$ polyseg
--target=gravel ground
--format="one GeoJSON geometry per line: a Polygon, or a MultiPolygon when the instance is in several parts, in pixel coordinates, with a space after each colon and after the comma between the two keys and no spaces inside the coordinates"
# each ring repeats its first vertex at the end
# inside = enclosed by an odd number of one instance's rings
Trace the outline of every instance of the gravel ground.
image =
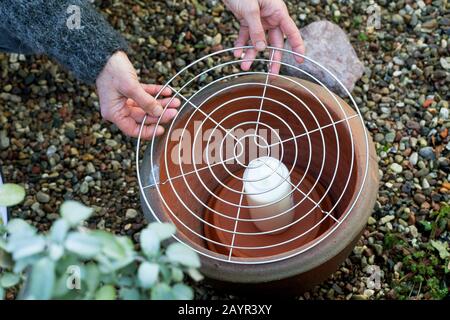
{"type": "MultiPolygon", "coordinates": [[[[366,72],[353,92],[376,144],[382,181],[376,207],[365,231],[353,253],[330,279],[299,299],[438,299],[446,297],[450,280],[445,271],[450,267],[445,246],[450,240],[450,213],[446,206],[450,200],[449,85],[450,64],[448,42],[450,19],[449,5],[446,0],[408,1],[377,1],[381,8],[381,30],[367,29],[369,1],[289,1],[288,6],[299,27],[322,18],[335,21],[349,34],[360,58],[366,66],[366,72]]],[[[97,209],[89,227],[111,230],[117,233],[137,237],[145,222],[140,213],[134,162],[134,140],[121,135],[117,128],[101,120],[95,90],[78,82],[46,57],[0,54],[0,163],[6,181],[24,184],[28,192],[24,205],[12,209],[11,215],[29,220],[45,231],[57,216],[57,209],[64,199],[74,198],[97,209]]],[[[237,34],[237,23],[217,0],[199,1],[133,1],[95,1],[111,23],[126,36],[134,50],[131,58],[144,82],[161,84],[180,67],[213,50],[231,46],[237,34]]],[[[196,290],[198,299],[233,298],[216,292],[207,286],[199,285],[196,290]]]]}

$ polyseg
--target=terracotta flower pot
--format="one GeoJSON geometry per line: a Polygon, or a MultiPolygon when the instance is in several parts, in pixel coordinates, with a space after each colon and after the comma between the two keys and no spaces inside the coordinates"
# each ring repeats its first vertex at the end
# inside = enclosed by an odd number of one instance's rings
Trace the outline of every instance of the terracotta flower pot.
{"type": "MultiPolygon", "coordinates": [[[[141,166],[140,174],[144,187],[141,197],[143,210],[148,220],[170,221],[178,227],[177,239],[187,244],[201,254],[202,273],[215,283],[240,289],[278,288],[280,293],[301,292],[326,279],[350,253],[366,224],[375,202],[378,188],[378,171],[374,147],[358,114],[344,101],[320,86],[307,81],[289,77],[270,79],[265,95],[262,114],[246,110],[259,109],[265,76],[247,76],[223,83],[213,85],[196,96],[192,101],[194,105],[201,106],[202,113],[190,106],[183,108],[166,134],[155,141],[153,148],[147,147],[141,166]],[[281,161],[291,169],[291,179],[294,187],[295,222],[280,232],[268,233],[261,232],[252,221],[244,199],[239,203],[239,193],[228,189],[241,190],[242,164],[217,165],[205,170],[205,164],[185,163],[181,165],[174,163],[169,155],[180,151],[180,137],[172,137],[173,133],[182,128],[193,137],[197,134],[196,120],[203,121],[202,132],[218,130],[217,122],[224,128],[238,127],[246,130],[258,122],[276,130],[276,140],[282,141],[281,161]],[[238,205],[242,206],[236,224],[238,205]],[[207,113],[213,120],[204,120],[207,113]]],[[[249,147],[252,139],[244,139],[241,146],[249,147]]],[[[197,147],[203,151],[209,139],[197,147]]],[[[190,151],[195,152],[195,144],[190,151]]]]}

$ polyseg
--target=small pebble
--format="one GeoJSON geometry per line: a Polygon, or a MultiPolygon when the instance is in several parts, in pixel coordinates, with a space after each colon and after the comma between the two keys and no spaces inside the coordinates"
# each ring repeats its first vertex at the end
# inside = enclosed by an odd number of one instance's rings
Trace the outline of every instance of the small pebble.
{"type": "Polygon", "coordinates": [[[394,164],[391,164],[390,168],[393,172],[397,173],[401,173],[403,170],[402,166],[396,163],[392,163],[394,164]]]}
{"type": "Polygon", "coordinates": [[[138,212],[137,210],[133,209],[127,209],[126,214],[126,218],[129,219],[133,219],[137,217],[139,213],[138,212]]]}
{"type": "Polygon", "coordinates": [[[36,195],[37,202],[38,201],[42,203],[46,203],[50,202],[50,198],[51,199],[49,195],[48,194],[41,191],[39,191],[36,195]]]}

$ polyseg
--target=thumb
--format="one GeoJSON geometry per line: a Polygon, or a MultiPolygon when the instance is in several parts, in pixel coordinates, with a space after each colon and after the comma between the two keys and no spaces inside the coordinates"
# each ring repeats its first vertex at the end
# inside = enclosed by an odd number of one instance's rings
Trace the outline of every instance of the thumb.
{"type": "Polygon", "coordinates": [[[249,27],[249,31],[251,40],[257,51],[263,51],[266,47],[266,38],[264,29],[261,20],[259,5],[258,8],[250,11],[250,12],[245,18],[247,23],[249,27]]]}
{"type": "Polygon", "coordinates": [[[125,96],[135,101],[140,108],[150,115],[155,117],[159,117],[163,113],[163,109],[159,102],[151,95],[143,89],[143,86],[137,81],[127,87],[124,93],[125,96]]]}

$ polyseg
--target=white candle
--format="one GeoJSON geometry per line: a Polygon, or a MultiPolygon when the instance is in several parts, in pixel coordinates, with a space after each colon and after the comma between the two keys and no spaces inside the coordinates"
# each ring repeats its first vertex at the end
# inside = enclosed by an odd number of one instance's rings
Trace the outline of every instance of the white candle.
{"type": "MultiPolygon", "coordinates": [[[[255,159],[250,162],[243,175],[244,183],[244,190],[248,206],[262,206],[257,208],[250,208],[250,214],[253,219],[258,219],[272,217],[284,213],[278,217],[260,221],[254,221],[257,228],[261,231],[272,231],[283,227],[291,223],[294,217],[293,202],[291,181],[287,167],[281,162],[275,158],[266,156],[255,159]]],[[[284,229],[274,233],[284,232],[287,229],[284,229]]]]}

